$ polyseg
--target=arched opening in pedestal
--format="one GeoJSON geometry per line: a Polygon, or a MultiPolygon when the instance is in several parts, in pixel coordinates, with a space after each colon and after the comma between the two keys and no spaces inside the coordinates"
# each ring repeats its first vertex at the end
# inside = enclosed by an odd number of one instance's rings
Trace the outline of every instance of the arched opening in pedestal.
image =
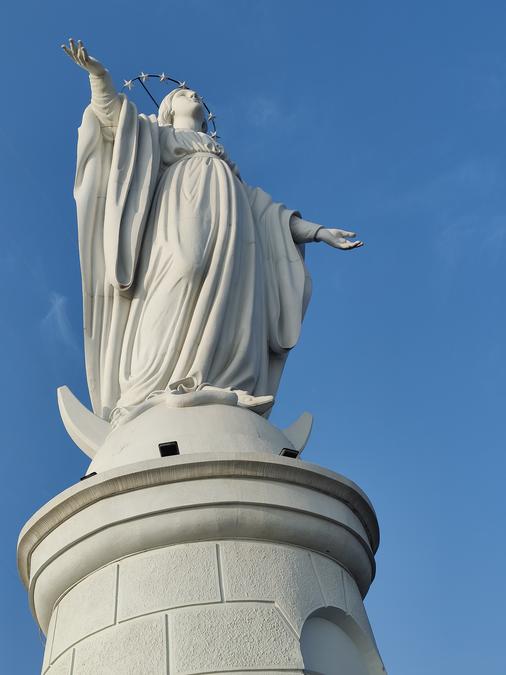
{"type": "Polygon", "coordinates": [[[303,657],[305,671],[314,675],[370,675],[370,671],[367,667],[363,658],[358,648],[346,632],[334,622],[320,616],[312,616],[304,624],[301,636],[301,649],[303,657]]]}
{"type": "Polygon", "coordinates": [[[337,607],[328,606],[317,610],[306,619],[301,632],[300,646],[304,664],[304,671],[310,675],[387,675],[380,657],[372,633],[361,628],[353,617],[337,607]]]}

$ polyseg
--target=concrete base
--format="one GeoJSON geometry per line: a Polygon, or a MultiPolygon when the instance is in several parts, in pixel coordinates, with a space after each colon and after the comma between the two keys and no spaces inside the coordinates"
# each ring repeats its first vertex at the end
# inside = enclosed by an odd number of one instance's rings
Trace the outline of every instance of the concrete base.
{"type": "Polygon", "coordinates": [[[207,673],[315,673],[353,675],[385,673],[362,602],[374,575],[374,555],[378,542],[378,527],[372,506],[358,487],[343,477],[305,462],[259,453],[217,453],[151,460],[104,472],[66,490],[41,509],[22,530],[18,549],[20,573],[28,589],[34,615],[48,639],[42,672],[51,675],[140,675],[195,675],[207,673]]]}

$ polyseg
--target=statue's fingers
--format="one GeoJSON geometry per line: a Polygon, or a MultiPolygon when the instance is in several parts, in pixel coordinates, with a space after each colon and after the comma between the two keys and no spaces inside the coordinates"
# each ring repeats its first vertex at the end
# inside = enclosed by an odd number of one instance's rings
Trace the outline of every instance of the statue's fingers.
{"type": "Polygon", "coordinates": [[[81,62],[84,65],[88,57],[86,50],[81,40],[78,40],[78,55],[81,62]]]}
{"type": "Polygon", "coordinates": [[[328,244],[335,248],[341,249],[345,249],[349,247],[349,242],[343,238],[339,238],[335,237],[331,241],[327,241],[328,244]]]}
{"type": "Polygon", "coordinates": [[[76,62],[76,58],[70,49],[66,45],[62,44],[61,46],[62,48],[69,58],[70,58],[75,62],[76,62]]]}
{"type": "Polygon", "coordinates": [[[343,237],[344,238],[352,238],[352,239],[356,237],[356,233],[354,232],[342,230],[339,230],[339,236],[343,237]]]}
{"type": "Polygon", "coordinates": [[[74,41],[73,40],[69,40],[69,44],[72,57],[73,58],[75,62],[79,64],[78,53],[78,48],[74,41]]]}
{"type": "Polygon", "coordinates": [[[349,250],[358,247],[362,245],[362,241],[355,241],[353,242],[343,238],[341,238],[335,242],[335,247],[340,249],[343,250],[349,250]]]}
{"type": "Polygon", "coordinates": [[[83,58],[85,63],[88,63],[89,61],[89,55],[85,47],[83,45],[82,50],[83,58]]]}
{"type": "Polygon", "coordinates": [[[83,49],[82,47],[79,47],[77,51],[77,53],[76,58],[79,64],[83,67],[85,67],[85,62],[84,58],[83,49]]]}
{"type": "Polygon", "coordinates": [[[81,40],[78,40],[77,45],[77,57],[81,65],[84,65],[84,48],[83,44],[81,40]]]}
{"type": "Polygon", "coordinates": [[[77,53],[77,48],[73,39],[74,38],[69,38],[68,43],[69,41],[69,47],[72,54],[74,58],[76,57],[77,53]]]}

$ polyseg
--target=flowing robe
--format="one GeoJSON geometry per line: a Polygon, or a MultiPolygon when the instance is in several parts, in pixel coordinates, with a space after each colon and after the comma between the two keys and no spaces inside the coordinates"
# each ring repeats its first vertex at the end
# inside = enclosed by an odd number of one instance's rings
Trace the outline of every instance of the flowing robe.
{"type": "Polygon", "coordinates": [[[91,106],[86,109],[79,132],[77,169],[74,194],[77,204],[84,312],[85,349],[88,384],[94,412],[107,420],[114,409],[130,409],[143,403],[154,392],[170,390],[172,383],[191,377],[196,387],[210,386],[245,391],[252,395],[275,394],[288,351],[296,344],[310,293],[310,280],[304,265],[302,247],[294,243],[289,223],[294,212],[275,202],[262,190],[245,185],[220,145],[205,133],[159,126],[154,116],[138,115],[134,105],[120,95],[121,108],[115,135],[104,129],[91,106]]]}

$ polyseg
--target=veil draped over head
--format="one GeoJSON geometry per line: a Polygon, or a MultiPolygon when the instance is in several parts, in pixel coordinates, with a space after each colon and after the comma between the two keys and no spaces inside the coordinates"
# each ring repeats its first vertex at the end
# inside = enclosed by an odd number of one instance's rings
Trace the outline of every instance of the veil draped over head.
{"type": "MultiPolygon", "coordinates": [[[[161,126],[172,126],[173,120],[171,115],[172,111],[172,105],[174,98],[188,90],[182,88],[178,88],[173,90],[162,99],[158,111],[158,124],[161,126]]],[[[203,133],[207,133],[208,129],[207,121],[204,119],[204,125],[202,129],[203,133]]]]}

